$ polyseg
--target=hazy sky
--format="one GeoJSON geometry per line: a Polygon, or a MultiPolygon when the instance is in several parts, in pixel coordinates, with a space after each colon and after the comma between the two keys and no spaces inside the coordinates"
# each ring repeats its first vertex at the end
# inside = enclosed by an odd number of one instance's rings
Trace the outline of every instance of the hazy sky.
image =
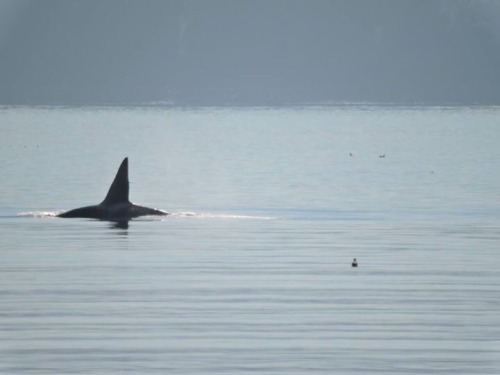
{"type": "Polygon", "coordinates": [[[488,0],[133,0],[0,0],[0,104],[38,103],[43,104],[128,104],[156,102],[169,102],[187,105],[270,105],[353,102],[440,104],[500,104],[500,1],[488,0]]]}

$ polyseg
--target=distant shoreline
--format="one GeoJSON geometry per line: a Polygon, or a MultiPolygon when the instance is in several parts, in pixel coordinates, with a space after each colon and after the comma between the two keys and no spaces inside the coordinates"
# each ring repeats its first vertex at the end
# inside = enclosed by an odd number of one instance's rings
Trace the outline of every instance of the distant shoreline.
{"type": "Polygon", "coordinates": [[[67,103],[34,103],[0,103],[0,109],[29,107],[34,108],[154,108],[179,109],[241,108],[242,109],[260,108],[264,109],[297,108],[388,108],[409,109],[424,108],[435,109],[486,108],[500,108],[500,104],[462,103],[435,104],[429,103],[388,103],[366,102],[329,102],[307,103],[296,103],[275,105],[227,104],[219,105],[174,103],[164,102],[113,103],[89,103],[85,104],[67,103]]]}

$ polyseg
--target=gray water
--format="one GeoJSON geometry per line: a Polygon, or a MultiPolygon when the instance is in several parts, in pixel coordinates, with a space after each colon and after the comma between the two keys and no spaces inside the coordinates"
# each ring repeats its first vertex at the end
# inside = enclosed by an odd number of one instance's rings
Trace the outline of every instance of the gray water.
{"type": "Polygon", "coordinates": [[[273,109],[46,108],[0,108],[0,372],[7,374],[44,373],[48,374],[119,373],[156,374],[500,374],[500,215],[499,172],[500,108],[311,108],[273,109]],[[130,222],[127,228],[96,220],[55,218],[57,212],[102,201],[123,157],[129,156],[132,202],[172,212],[165,218],[141,218],[130,222]],[[359,260],[358,269],[349,267],[354,256],[359,260]]]}

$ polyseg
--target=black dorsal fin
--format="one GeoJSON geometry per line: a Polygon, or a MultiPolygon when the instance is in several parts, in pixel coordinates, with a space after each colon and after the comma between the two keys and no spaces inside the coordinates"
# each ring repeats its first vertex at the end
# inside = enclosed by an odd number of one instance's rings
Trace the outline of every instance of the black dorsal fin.
{"type": "Polygon", "coordinates": [[[128,158],[126,157],[121,164],[115,177],[110,187],[106,197],[102,203],[106,205],[121,203],[129,203],[129,191],[128,168],[128,158]]]}

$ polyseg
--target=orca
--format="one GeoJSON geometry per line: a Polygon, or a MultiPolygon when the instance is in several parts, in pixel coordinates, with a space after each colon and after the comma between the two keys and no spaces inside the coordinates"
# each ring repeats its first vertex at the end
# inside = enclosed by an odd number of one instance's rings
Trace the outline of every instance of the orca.
{"type": "Polygon", "coordinates": [[[88,218],[118,222],[127,222],[131,219],[141,216],[160,215],[168,215],[167,212],[153,208],[139,206],[134,204],[129,201],[128,159],[127,156],[122,162],[104,200],[100,204],[78,208],[62,213],[56,216],[63,218],[88,218]]]}

